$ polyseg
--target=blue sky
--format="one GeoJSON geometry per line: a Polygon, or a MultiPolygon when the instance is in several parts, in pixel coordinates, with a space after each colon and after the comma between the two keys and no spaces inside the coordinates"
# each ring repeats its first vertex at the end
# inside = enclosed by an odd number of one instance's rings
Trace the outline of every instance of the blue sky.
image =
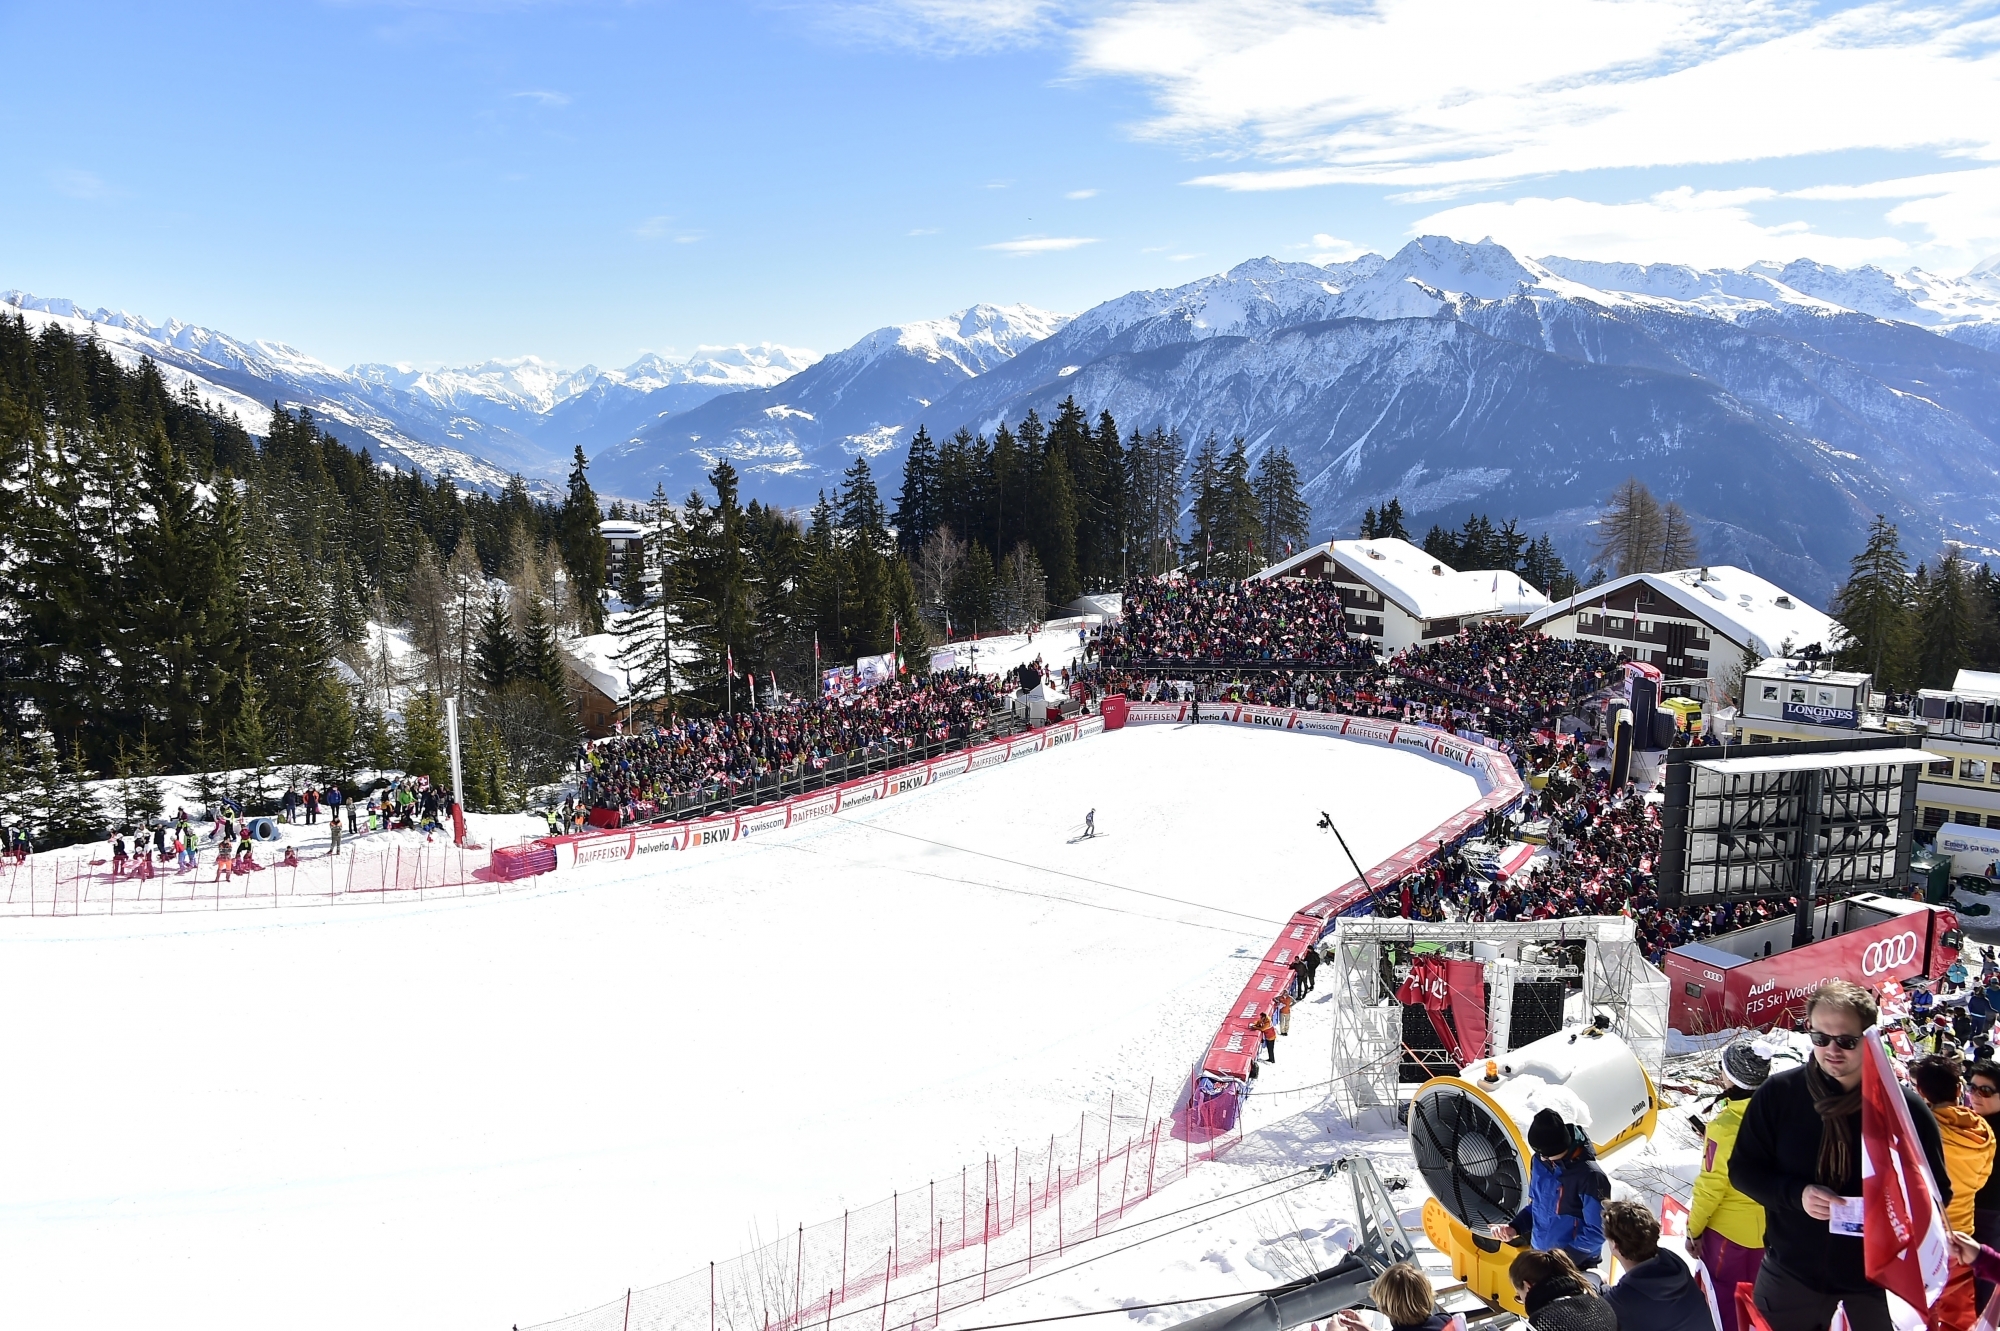
{"type": "Polygon", "coordinates": [[[286,342],[336,365],[368,360],[450,365],[531,353],[567,366],[760,340],[831,351],[874,328],[986,301],[1073,311],[1137,287],[1172,285],[1258,255],[1323,260],[1394,248],[1424,230],[1497,238],[1528,254],[1722,264],[1800,257],[1957,273],[2000,249],[2000,6],[1681,0],[1203,0],[868,0],[864,2],[119,4],[0,4],[9,93],[0,103],[12,198],[0,221],[0,284],[286,342]]]}

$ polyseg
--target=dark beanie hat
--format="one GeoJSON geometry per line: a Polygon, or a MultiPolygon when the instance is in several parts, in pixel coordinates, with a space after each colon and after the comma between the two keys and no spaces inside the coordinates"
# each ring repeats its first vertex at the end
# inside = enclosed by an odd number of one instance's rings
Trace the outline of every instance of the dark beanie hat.
{"type": "Polygon", "coordinates": [[[1558,1111],[1545,1107],[1535,1115],[1527,1132],[1527,1142],[1532,1152],[1542,1156],[1558,1156],[1566,1154],[1572,1147],[1572,1139],[1569,1126],[1558,1111]]]}

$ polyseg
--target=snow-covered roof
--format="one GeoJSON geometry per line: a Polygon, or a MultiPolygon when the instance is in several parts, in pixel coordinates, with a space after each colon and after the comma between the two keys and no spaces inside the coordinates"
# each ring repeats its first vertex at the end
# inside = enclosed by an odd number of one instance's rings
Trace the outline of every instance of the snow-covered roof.
{"type": "Polygon", "coordinates": [[[1829,615],[1763,578],[1734,566],[1712,566],[1661,573],[1632,574],[1585,590],[1528,618],[1526,627],[1535,627],[1640,581],[1682,608],[1689,616],[1714,625],[1733,640],[1746,645],[1763,657],[1777,655],[1787,645],[1795,649],[1818,643],[1830,650],[1836,647],[1844,631],[1829,615]]]}
{"type": "Polygon", "coordinates": [[[607,540],[628,540],[640,538],[645,530],[644,525],[638,522],[622,519],[605,519],[599,523],[600,536],[607,540]]]}
{"type": "Polygon", "coordinates": [[[2000,673],[1964,669],[1960,669],[1955,676],[1952,693],[1976,693],[1992,695],[2000,695],[2000,673]]]}
{"type": "Polygon", "coordinates": [[[1062,608],[1084,615],[1099,615],[1110,621],[1122,617],[1122,592],[1107,592],[1082,595],[1062,608]]]}
{"type": "MultiPolygon", "coordinates": [[[[559,647],[568,664],[600,693],[617,705],[627,702],[626,690],[627,672],[617,657],[623,643],[614,631],[563,639],[559,647]]],[[[639,689],[637,700],[642,703],[659,696],[659,689],[649,692],[639,689]]]]}
{"type": "Polygon", "coordinates": [[[1531,615],[1548,605],[1547,597],[1509,570],[1458,571],[1405,540],[1393,537],[1362,540],[1337,540],[1321,543],[1252,575],[1259,580],[1284,576],[1316,556],[1330,554],[1348,571],[1419,620],[1486,615],[1531,615]]]}

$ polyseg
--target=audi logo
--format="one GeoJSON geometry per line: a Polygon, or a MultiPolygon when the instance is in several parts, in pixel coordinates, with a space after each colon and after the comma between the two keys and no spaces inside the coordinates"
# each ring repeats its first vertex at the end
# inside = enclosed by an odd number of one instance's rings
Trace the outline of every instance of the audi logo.
{"type": "Polygon", "coordinates": [[[1874,976],[1916,961],[1920,945],[1917,935],[1911,930],[1895,936],[1871,943],[1863,950],[1862,971],[1865,976],[1874,976]]]}

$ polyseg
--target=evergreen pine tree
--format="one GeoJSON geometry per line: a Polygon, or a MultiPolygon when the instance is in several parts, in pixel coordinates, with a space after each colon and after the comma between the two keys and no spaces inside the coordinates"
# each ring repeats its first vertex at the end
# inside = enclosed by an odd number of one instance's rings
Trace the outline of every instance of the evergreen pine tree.
{"type": "Polygon", "coordinates": [[[232,762],[240,771],[230,795],[248,813],[264,808],[270,776],[270,746],[263,689],[254,676],[246,673],[240,683],[236,709],[229,726],[228,739],[232,762]]]}
{"type": "Polygon", "coordinates": [[[1906,682],[1904,667],[1912,624],[1912,586],[1897,528],[1879,513],[1872,521],[1864,548],[1850,562],[1850,576],[1836,594],[1830,611],[1846,633],[1837,656],[1844,667],[1870,672],[1878,689],[1898,689],[1906,682]]]}
{"type": "Polygon", "coordinates": [[[526,608],[520,637],[519,678],[540,686],[551,700],[559,701],[567,697],[567,678],[554,626],[544,602],[536,598],[530,600],[526,608]]]}
{"type": "Polygon", "coordinates": [[[1375,539],[1378,534],[1378,518],[1375,508],[1370,506],[1365,511],[1358,530],[1358,538],[1364,540],[1375,539]]]}
{"type": "Polygon", "coordinates": [[[159,780],[158,757],[144,733],[136,751],[128,752],[122,735],[118,744],[115,771],[117,779],[115,788],[118,812],[124,826],[140,832],[162,814],[164,809],[164,792],[159,780]]]}
{"type": "Polygon", "coordinates": [[[489,599],[480,626],[476,657],[479,682],[488,691],[497,692],[514,680],[519,672],[519,650],[515,640],[510,617],[504,597],[496,591],[489,599]]]}
{"type": "Polygon", "coordinates": [[[560,545],[564,565],[590,633],[602,630],[601,594],[606,584],[606,550],[600,529],[601,515],[598,502],[587,477],[588,461],[581,445],[576,446],[567,492],[559,517],[560,545]]]}
{"type": "Polygon", "coordinates": [[[434,783],[449,784],[450,774],[442,705],[436,693],[428,688],[412,694],[404,709],[402,741],[398,757],[402,769],[411,776],[429,776],[434,783]]]}
{"type": "Polygon", "coordinates": [[[1937,570],[1929,576],[1918,606],[1917,657],[1919,687],[1942,689],[1952,687],[1957,671],[1968,663],[1980,629],[1964,560],[1958,547],[1950,546],[1939,559],[1937,570]]]}
{"type": "Polygon", "coordinates": [[[83,746],[80,739],[69,744],[63,767],[58,798],[51,809],[50,820],[51,841],[55,844],[71,844],[99,839],[105,834],[105,812],[91,786],[92,774],[85,765],[83,746]]]}
{"type": "Polygon", "coordinates": [[[1077,571],[1077,503],[1069,465],[1063,451],[1050,446],[1041,454],[1034,487],[1035,503],[1031,511],[1029,526],[1039,563],[1046,572],[1047,595],[1058,605],[1066,604],[1082,592],[1077,571]]]}
{"type": "Polygon", "coordinates": [[[897,497],[894,519],[898,547],[912,557],[922,547],[939,524],[936,493],[938,460],[937,450],[925,428],[920,425],[912,438],[905,462],[902,488],[897,497]]]}
{"type": "Polygon", "coordinates": [[[1265,562],[1275,562],[1287,557],[1288,549],[1301,549],[1309,544],[1310,507],[1302,497],[1299,472],[1286,449],[1281,446],[1266,452],[1259,461],[1252,484],[1258,512],[1261,548],[1265,562]]]}
{"type": "Polygon", "coordinates": [[[1460,567],[1460,554],[1458,540],[1454,534],[1446,531],[1438,524],[1433,524],[1421,544],[1421,549],[1433,558],[1453,567],[1460,567]]]}
{"type": "Polygon", "coordinates": [[[1404,512],[1399,497],[1392,496],[1391,500],[1377,514],[1375,537],[1382,539],[1399,539],[1408,540],[1409,535],[1404,525],[1404,512]]]}
{"type": "Polygon", "coordinates": [[[949,612],[956,634],[967,635],[994,628],[997,623],[995,570],[983,544],[976,542],[969,543],[965,561],[953,583],[948,599],[949,612]]]}

